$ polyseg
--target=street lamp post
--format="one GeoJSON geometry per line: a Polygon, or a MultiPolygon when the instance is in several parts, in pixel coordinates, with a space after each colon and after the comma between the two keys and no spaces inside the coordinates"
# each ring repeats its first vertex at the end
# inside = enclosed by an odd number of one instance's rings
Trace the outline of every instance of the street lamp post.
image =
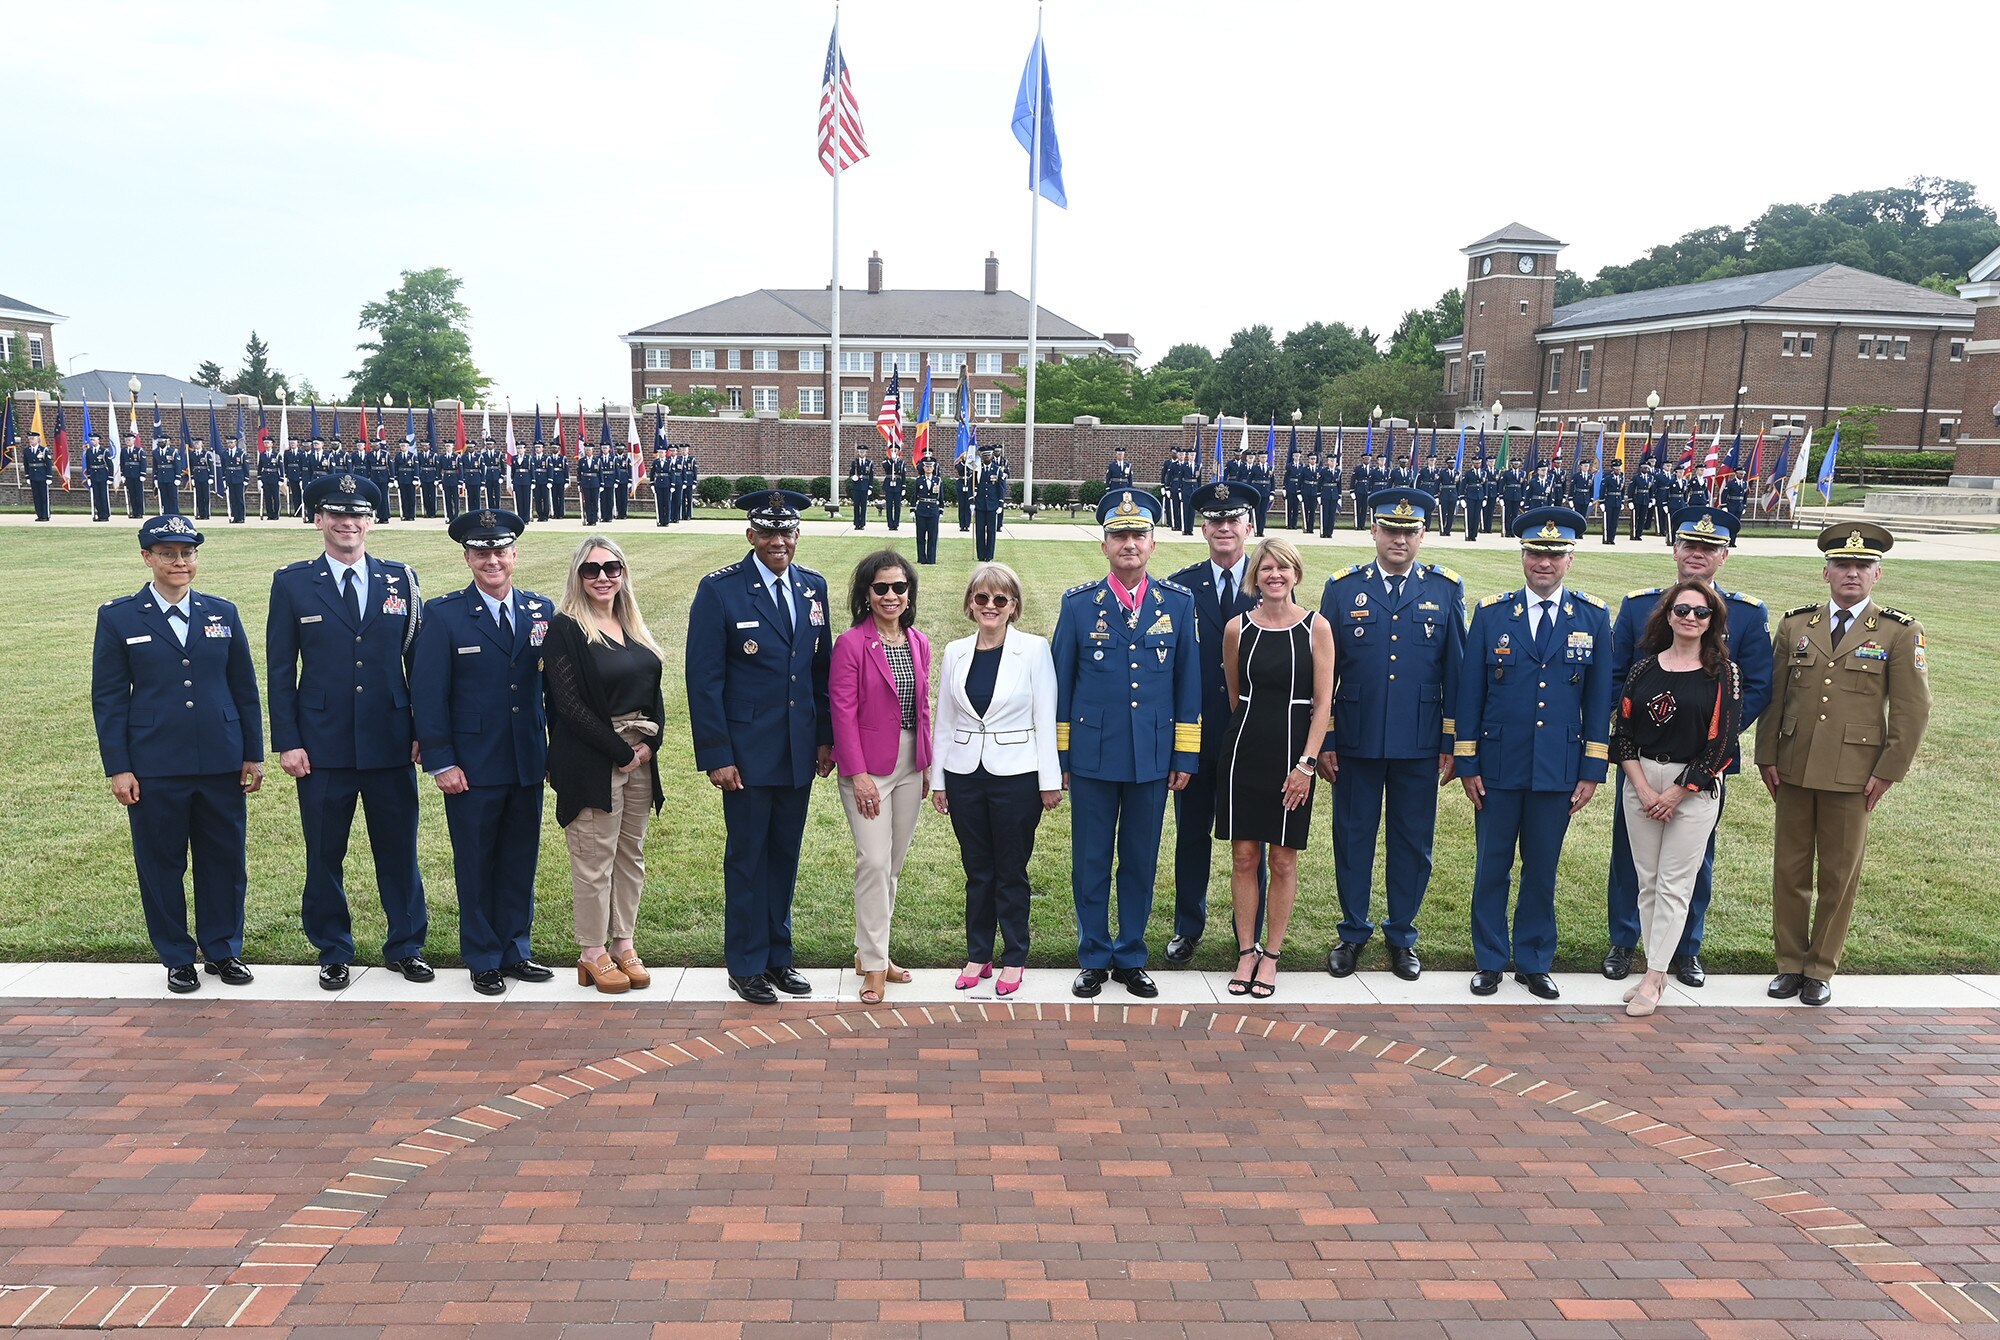
{"type": "Polygon", "coordinates": [[[1501,417],[1504,408],[1501,400],[1497,396],[1491,407],[1491,413],[1493,417],[1493,426],[1496,431],[1500,428],[1501,417]]]}

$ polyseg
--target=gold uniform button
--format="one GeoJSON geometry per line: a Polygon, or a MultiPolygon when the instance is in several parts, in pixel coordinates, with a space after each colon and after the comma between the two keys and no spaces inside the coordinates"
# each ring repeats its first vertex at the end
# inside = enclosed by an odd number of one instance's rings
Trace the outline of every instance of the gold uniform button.
{"type": "Polygon", "coordinates": [[[1824,721],[1828,718],[1825,714],[1821,714],[1818,720],[1824,721]]]}
{"type": "Polygon", "coordinates": [[[1546,705],[1545,701],[1538,701],[1537,708],[1546,709],[1546,705]]]}
{"type": "Polygon", "coordinates": [[[1392,672],[1387,678],[1392,682],[1396,679],[1396,675],[1392,672]]]}

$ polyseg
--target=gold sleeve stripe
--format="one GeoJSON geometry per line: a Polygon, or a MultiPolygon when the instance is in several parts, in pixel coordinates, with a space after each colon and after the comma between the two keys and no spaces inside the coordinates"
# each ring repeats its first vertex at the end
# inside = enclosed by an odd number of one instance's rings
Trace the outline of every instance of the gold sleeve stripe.
{"type": "Polygon", "coordinates": [[[1454,748],[1454,757],[1477,757],[1478,742],[1470,740],[1455,741],[1454,748]]]}
{"type": "Polygon", "coordinates": [[[1198,753],[1200,749],[1200,729],[1198,724],[1184,723],[1175,723],[1174,753],[1198,753]]]}
{"type": "Polygon", "coordinates": [[[1456,724],[1454,719],[1446,717],[1443,721],[1443,729],[1444,733],[1454,735],[1456,734],[1456,724]]]}
{"type": "Polygon", "coordinates": [[[1608,761],[1608,743],[1586,742],[1585,747],[1585,757],[1591,759],[1604,760],[1608,761]]]}
{"type": "Polygon", "coordinates": [[[1056,726],[1057,746],[1059,750],[1068,750],[1070,741],[1070,723],[1065,721],[1059,721],[1056,726]]]}

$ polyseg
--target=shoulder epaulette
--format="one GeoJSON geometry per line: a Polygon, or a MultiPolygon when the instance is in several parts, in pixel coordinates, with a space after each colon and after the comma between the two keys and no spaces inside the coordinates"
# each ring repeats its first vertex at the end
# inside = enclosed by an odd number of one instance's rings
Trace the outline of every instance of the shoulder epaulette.
{"type": "Polygon", "coordinates": [[[1513,592],[1509,591],[1490,595],[1482,599],[1479,603],[1480,609],[1499,605],[1504,603],[1512,598],[1513,592]]]}
{"type": "Polygon", "coordinates": [[[1157,578],[1157,582],[1162,588],[1192,597],[1192,591],[1186,586],[1170,578],[1157,578]]]}
{"type": "Polygon", "coordinates": [[[119,596],[105,602],[103,606],[105,608],[116,606],[136,599],[137,595],[134,593],[119,596]]]}
{"type": "Polygon", "coordinates": [[[1665,588],[1656,586],[1657,587],[1635,589],[1627,593],[1625,598],[1629,600],[1658,595],[1665,588]]]}
{"type": "Polygon", "coordinates": [[[1336,581],[1361,572],[1365,565],[1357,563],[1348,566],[1332,574],[1329,580],[1336,581]]]}
{"type": "Polygon", "coordinates": [[[1809,613],[1818,609],[1818,602],[1812,602],[1786,611],[1784,617],[1788,618],[1798,615],[1809,613]]]}
{"type": "Polygon", "coordinates": [[[1463,586],[1464,578],[1456,571],[1447,566],[1440,564],[1435,564],[1432,570],[1454,583],[1463,586]]]}
{"type": "Polygon", "coordinates": [[[285,565],[280,571],[285,572],[302,569],[309,567],[317,559],[303,559],[285,565]]]}
{"type": "Polygon", "coordinates": [[[1585,603],[1599,609],[1606,609],[1605,601],[1582,590],[1572,590],[1571,594],[1585,603]]]}
{"type": "Polygon", "coordinates": [[[450,601],[462,599],[466,593],[466,588],[460,587],[447,592],[436,598],[440,601],[450,601]]]}
{"type": "Polygon", "coordinates": [[[1747,593],[1739,591],[1728,592],[1725,598],[1742,602],[1756,608],[1765,608],[1765,604],[1762,600],[1747,593]]]}
{"type": "Polygon", "coordinates": [[[706,574],[703,580],[728,575],[737,571],[741,568],[741,560],[724,566],[706,574]]]}
{"type": "Polygon", "coordinates": [[[1915,624],[1916,620],[1914,616],[1895,608],[1883,606],[1879,610],[1884,616],[1906,626],[1915,624]]]}
{"type": "Polygon", "coordinates": [[[1091,589],[1099,584],[1099,578],[1073,586],[1064,592],[1064,598],[1091,589]]]}

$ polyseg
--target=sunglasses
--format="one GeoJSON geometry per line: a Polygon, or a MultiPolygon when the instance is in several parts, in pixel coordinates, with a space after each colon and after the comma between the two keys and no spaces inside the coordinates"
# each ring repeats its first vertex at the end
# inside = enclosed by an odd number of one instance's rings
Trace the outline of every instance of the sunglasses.
{"type": "Polygon", "coordinates": [[[909,591],[910,583],[906,580],[900,581],[881,581],[873,582],[870,588],[875,596],[904,595],[909,591]]]}
{"type": "Polygon", "coordinates": [[[621,561],[612,560],[603,562],[586,561],[580,565],[578,570],[581,577],[586,580],[595,580],[601,577],[616,579],[624,575],[627,566],[621,561]]]}
{"type": "Polygon", "coordinates": [[[1008,607],[1013,600],[1009,595],[1001,593],[977,592],[971,598],[974,605],[982,608],[990,606],[996,609],[1003,609],[1008,607]]]}
{"type": "Polygon", "coordinates": [[[1672,616],[1683,618],[1692,618],[1698,621],[1707,621],[1714,615],[1711,607],[1704,605],[1675,604],[1671,609],[1672,616]]]}

